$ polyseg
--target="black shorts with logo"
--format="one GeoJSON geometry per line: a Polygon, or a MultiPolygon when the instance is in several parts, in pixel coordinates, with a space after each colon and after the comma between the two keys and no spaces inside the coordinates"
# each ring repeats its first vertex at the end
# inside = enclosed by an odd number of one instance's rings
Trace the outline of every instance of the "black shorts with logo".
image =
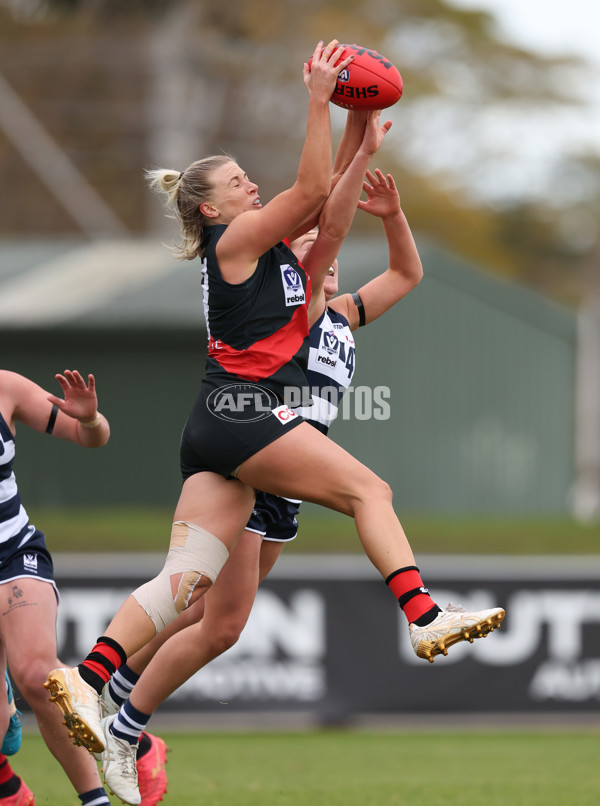
{"type": "Polygon", "coordinates": [[[9,553],[2,553],[2,559],[0,563],[0,584],[9,583],[24,577],[37,579],[51,584],[54,588],[58,601],[58,592],[54,579],[53,561],[46,545],[45,535],[37,528],[32,537],[23,545],[9,553]]]}
{"type": "Polygon", "coordinates": [[[302,417],[283,404],[273,392],[258,383],[219,383],[209,379],[205,379],[182,434],[180,449],[180,463],[183,480],[201,471],[212,471],[229,478],[244,461],[269,444],[304,422],[302,417]]]}

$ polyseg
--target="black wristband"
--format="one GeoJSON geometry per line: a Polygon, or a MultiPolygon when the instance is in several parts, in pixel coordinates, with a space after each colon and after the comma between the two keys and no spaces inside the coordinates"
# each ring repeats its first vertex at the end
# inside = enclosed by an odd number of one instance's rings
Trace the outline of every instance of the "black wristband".
{"type": "Polygon", "coordinates": [[[46,433],[52,434],[56,420],[58,412],[58,408],[56,404],[53,404],[46,429],[46,433]]]}
{"type": "Polygon", "coordinates": [[[362,300],[358,292],[352,293],[352,298],[357,308],[359,315],[359,327],[366,325],[366,319],[364,305],[362,300]]]}

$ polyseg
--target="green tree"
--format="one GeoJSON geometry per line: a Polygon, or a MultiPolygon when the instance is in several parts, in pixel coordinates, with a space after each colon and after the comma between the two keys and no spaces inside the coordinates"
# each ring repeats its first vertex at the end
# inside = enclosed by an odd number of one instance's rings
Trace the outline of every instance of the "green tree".
{"type": "MultiPolygon", "coordinates": [[[[143,185],[143,169],[156,163],[181,168],[198,156],[223,150],[233,154],[259,182],[265,199],[293,181],[304,131],[306,96],[300,69],[319,38],[335,37],[375,47],[396,63],[404,77],[404,98],[387,113],[395,123],[376,164],[396,177],[413,228],[488,269],[528,283],[571,303],[581,296],[583,269],[591,252],[600,200],[598,158],[592,154],[573,157],[548,148],[548,134],[563,121],[585,115],[585,104],[573,92],[586,67],[574,60],[544,58],[499,41],[488,14],[457,9],[439,0],[381,0],[367,7],[358,0],[202,0],[5,0],[0,5],[0,44],[4,77],[130,233],[153,232],[162,237],[171,225],[143,185]]],[[[0,200],[2,234],[72,235],[80,228],[60,203],[61,188],[48,189],[0,130],[0,166],[8,193],[0,200]]],[[[377,225],[367,216],[356,216],[356,231],[377,225]]],[[[344,112],[333,109],[335,135],[342,131],[344,112]]]]}

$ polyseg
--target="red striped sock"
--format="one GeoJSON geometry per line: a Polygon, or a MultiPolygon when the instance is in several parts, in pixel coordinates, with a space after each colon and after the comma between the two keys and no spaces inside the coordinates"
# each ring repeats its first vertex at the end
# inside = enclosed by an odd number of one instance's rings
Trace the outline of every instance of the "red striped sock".
{"type": "Polygon", "coordinates": [[[6,756],[0,753],[0,786],[10,780],[11,780],[14,775],[14,773],[6,756]]]}
{"type": "Polygon", "coordinates": [[[127,657],[122,647],[114,640],[106,636],[101,636],[96,644],[86,658],[78,667],[81,677],[99,693],[117,669],[126,662],[127,657]]]}
{"type": "Polygon", "coordinates": [[[423,615],[437,606],[429,594],[428,590],[424,585],[420,575],[419,570],[416,566],[409,566],[398,570],[387,578],[386,582],[396,597],[409,623],[415,622],[423,615]]]}

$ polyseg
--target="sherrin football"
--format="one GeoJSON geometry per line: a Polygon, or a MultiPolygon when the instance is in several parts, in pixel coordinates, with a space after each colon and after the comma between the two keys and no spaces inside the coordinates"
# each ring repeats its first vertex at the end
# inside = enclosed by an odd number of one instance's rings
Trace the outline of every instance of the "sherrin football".
{"type": "Polygon", "coordinates": [[[354,58],[350,65],[340,72],[336,83],[336,87],[330,99],[332,103],[345,109],[382,109],[392,106],[402,97],[403,85],[401,76],[394,64],[376,51],[354,44],[343,44],[344,50],[340,57],[340,61],[353,53],[354,58]]]}

